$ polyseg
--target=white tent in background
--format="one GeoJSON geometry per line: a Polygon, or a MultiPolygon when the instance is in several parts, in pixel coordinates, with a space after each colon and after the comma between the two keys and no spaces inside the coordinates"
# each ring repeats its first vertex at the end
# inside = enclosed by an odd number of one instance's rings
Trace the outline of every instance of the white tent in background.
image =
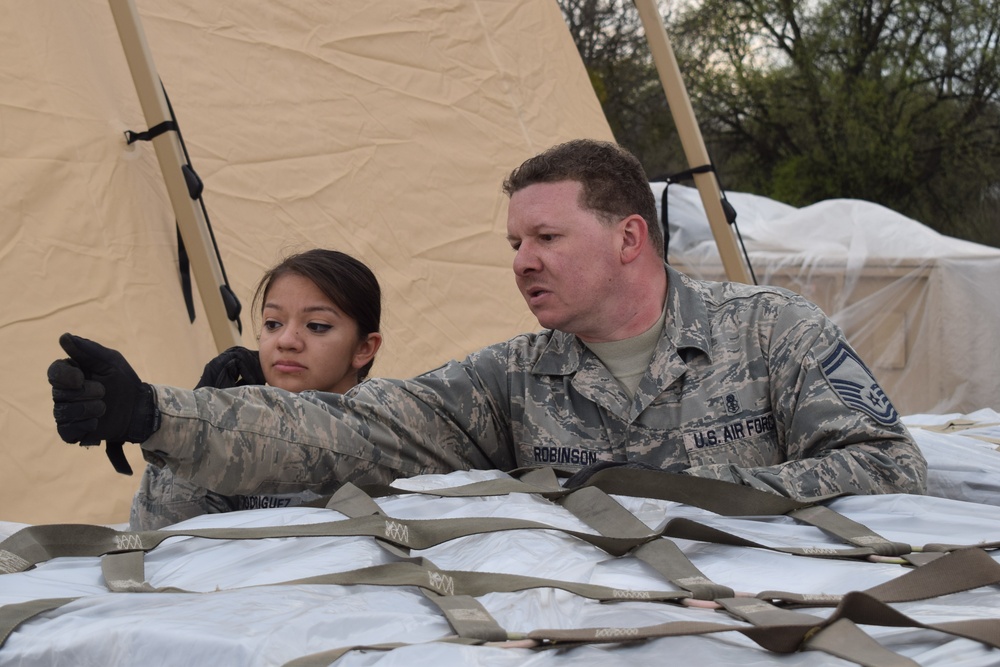
{"type": "MultiPolygon", "coordinates": [[[[829,200],[799,209],[754,194],[727,193],[758,282],[786,287],[814,301],[841,326],[902,414],[969,412],[985,407],[1000,408],[1000,352],[995,339],[1000,325],[1000,253],[998,249],[943,236],[920,223],[877,204],[859,200],[829,200]]],[[[725,278],[698,193],[692,188],[675,185],[668,187],[669,261],[691,275],[711,279],[725,278]]],[[[653,183],[654,194],[660,202],[665,183],[653,183]]]]}
{"type": "MultiPolygon", "coordinates": [[[[555,2],[434,0],[377,3],[324,0],[215,2],[136,0],[153,60],[176,114],[193,165],[205,184],[204,198],[230,284],[244,305],[243,342],[255,346],[248,300],[262,271],[290,252],[321,246],[342,249],[370,263],[383,284],[385,344],[373,370],[374,375],[407,376],[536,325],[510,279],[501,178],[525,158],[557,142],[582,136],[611,140],[609,129],[555,2]]],[[[153,149],[147,142],[127,145],[123,132],[148,130],[107,1],[33,0],[2,5],[0,73],[0,295],[5,311],[0,326],[0,423],[5,441],[0,476],[0,520],[122,522],[138,478],[115,475],[101,449],[71,449],[56,437],[45,370],[61,353],[56,339],[67,330],[121,350],[145,380],[193,387],[203,365],[216,351],[195,291],[196,321],[189,324],[180,286],[175,220],[153,149]]],[[[137,448],[129,449],[133,469],[143,466],[137,448]]]]}

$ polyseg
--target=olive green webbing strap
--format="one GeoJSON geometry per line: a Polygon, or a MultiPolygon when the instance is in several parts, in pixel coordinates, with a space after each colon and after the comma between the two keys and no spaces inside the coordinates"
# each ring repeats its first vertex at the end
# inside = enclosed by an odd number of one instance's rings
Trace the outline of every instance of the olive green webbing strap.
{"type": "MultiPolygon", "coordinates": [[[[506,640],[507,633],[472,596],[500,590],[514,591],[553,584],[576,593],[602,600],[622,599],[622,595],[640,596],[644,599],[674,600],[687,594],[681,591],[628,593],[611,589],[578,587],[570,583],[539,579],[443,572],[427,559],[410,557],[409,552],[386,540],[376,536],[376,543],[407,562],[284,582],[284,584],[358,584],[418,586],[441,610],[459,635],[466,638],[487,641],[506,640]],[[470,578],[482,580],[481,586],[473,589],[471,594],[462,594],[461,589],[469,586],[470,578]]],[[[106,585],[114,592],[189,592],[174,588],[155,588],[145,582],[142,551],[109,554],[104,556],[101,563],[106,585]]],[[[352,518],[381,514],[381,508],[368,496],[353,485],[347,484],[330,500],[327,507],[352,518]]]]}
{"type": "Polygon", "coordinates": [[[610,537],[574,531],[532,521],[498,517],[410,520],[373,515],[322,523],[244,528],[219,528],[133,532],[116,530],[102,526],[79,524],[55,524],[31,526],[22,529],[0,543],[0,575],[26,570],[36,564],[56,557],[73,556],[98,556],[119,551],[150,551],[168,538],[182,536],[212,539],[260,539],[286,537],[361,536],[379,538],[410,549],[424,549],[455,539],[475,534],[516,530],[552,530],[576,537],[613,555],[622,555],[638,544],[657,535],[650,533],[642,537],[614,536],[610,537]]]}
{"type": "MultiPolygon", "coordinates": [[[[736,598],[733,589],[711,582],[672,541],[662,538],[639,546],[632,554],[650,565],[674,584],[691,591],[695,598],[714,601],[731,614],[758,627],[769,628],[771,633],[784,634],[775,628],[820,626],[825,620],[821,617],[780,608],[767,601],[755,598],[736,598]]],[[[883,647],[854,624],[846,620],[836,626],[836,636],[828,642],[825,637],[810,644],[810,648],[828,653],[866,665],[885,667],[917,664],[883,647]]],[[[595,487],[588,487],[562,499],[562,505],[590,526],[600,531],[632,522],[646,526],[612,498],[595,487]]]]}
{"type": "Polygon", "coordinates": [[[79,598],[52,598],[48,599],[31,600],[27,602],[0,606],[0,647],[2,647],[13,630],[23,623],[38,615],[60,607],[79,598]]]}
{"type": "MultiPolygon", "coordinates": [[[[652,530],[644,536],[595,536],[522,520],[491,517],[479,519],[440,519],[405,521],[376,516],[359,516],[343,521],[287,526],[170,531],[122,532],[101,526],[71,524],[28,526],[0,543],[0,574],[26,570],[35,564],[59,556],[97,556],[118,551],[149,550],[171,536],[190,536],[214,539],[254,539],[299,536],[367,536],[383,538],[402,547],[421,549],[463,536],[483,532],[525,529],[557,530],[582,539],[614,555],[621,555],[643,542],[665,536],[776,550],[799,555],[845,558],[912,552],[910,546],[885,540],[862,525],[824,507],[725,482],[644,470],[608,469],[594,474],[591,485],[610,493],[661,498],[700,507],[727,516],[785,515],[807,522],[858,546],[851,549],[768,547],[685,518],[672,519],[658,534],[652,530]]],[[[578,491],[558,490],[512,480],[496,480],[502,484],[492,485],[490,481],[424,493],[453,497],[471,494],[474,485],[477,493],[491,494],[498,485],[506,492],[513,492],[520,483],[523,492],[537,493],[557,499],[572,495],[578,491]]],[[[962,547],[958,545],[928,545],[924,551],[941,551],[962,547]]],[[[995,542],[976,546],[994,548],[995,542]]]]}
{"type": "MultiPolygon", "coordinates": [[[[761,632],[724,624],[709,624],[673,623],[646,629],[624,628],[594,629],[594,635],[604,641],[627,641],[682,634],[696,634],[736,630],[752,636],[764,647],[787,652],[801,648],[806,637],[813,636],[809,647],[874,667],[911,666],[917,664],[886,649],[847,619],[826,628],[821,627],[824,621],[821,617],[781,609],[761,600],[749,598],[722,599],[723,606],[735,616],[754,624],[761,632]]],[[[589,488],[562,499],[562,505],[596,530],[613,526],[615,530],[628,532],[648,530],[645,525],[613,499],[597,489],[589,488]]],[[[345,647],[303,657],[286,664],[290,667],[327,664],[352,650],[361,649],[391,650],[400,644],[345,647]]],[[[543,637],[545,630],[528,634],[537,641],[551,645],[552,638],[543,637]]],[[[669,543],[663,539],[641,546],[643,550],[657,543],[669,543]]],[[[558,644],[567,645],[564,638],[558,644]]],[[[680,553],[683,562],[688,560],[680,553]]]]}
{"type": "MultiPolygon", "coordinates": [[[[750,516],[783,515],[795,509],[812,505],[836,496],[827,496],[804,502],[746,486],[724,481],[654,470],[614,467],[595,472],[582,487],[595,486],[610,494],[671,501],[694,506],[725,516],[750,516]]],[[[452,487],[418,490],[393,487],[376,487],[380,493],[415,493],[448,497],[491,496],[515,493],[534,493],[550,498],[556,498],[574,493],[576,489],[568,489],[558,486],[551,468],[533,468],[514,471],[523,476],[519,479],[507,478],[486,480],[452,487]]]]}
{"type": "MultiPolygon", "coordinates": [[[[99,555],[124,550],[149,550],[173,535],[187,535],[221,539],[253,539],[302,535],[366,535],[404,541],[399,546],[421,548],[467,534],[497,530],[532,528],[560,530],[547,525],[492,518],[485,520],[432,520],[421,522],[403,522],[371,516],[358,516],[346,522],[249,529],[209,529],[194,531],[152,531],[145,533],[118,532],[106,527],[79,525],[33,526],[18,532],[0,544],[0,573],[25,570],[35,563],[57,556],[99,555]],[[419,540],[416,528],[432,529],[419,540]],[[441,522],[449,522],[450,532],[441,522]]],[[[646,495],[678,496],[661,492],[664,487],[680,489],[685,500],[697,506],[713,505],[713,510],[732,516],[737,510],[717,500],[732,495],[745,514],[763,510],[769,512],[785,510],[794,517],[818,526],[851,542],[865,544],[852,550],[809,547],[775,549],[798,555],[833,557],[865,557],[875,554],[899,554],[909,547],[880,538],[865,527],[821,506],[810,505],[737,485],[652,471],[615,469],[596,474],[598,488],[620,489],[624,480],[631,494],[644,485],[646,495]],[[664,475],[669,475],[672,485],[664,485],[664,475]],[[704,496],[714,500],[710,503],[703,501],[704,496]]],[[[496,480],[442,490],[435,495],[461,496],[473,493],[509,493],[520,487],[523,492],[554,494],[555,498],[571,498],[579,492],[559,489],[551,470],[529,472],[543,484],[526,484],[517,480],[496,480]]],[[[670,520],[660,535],[734,545],[774,549],[683,518],[670,520]]],[[[563,530],[617,555],[654,538],[655,534],[605,538],[563,530]]],[[[954,545],[927,545],[926,551],[944,551],[961,547],[954,545]]],[[[142,581],[131,577],[114,575],[108,580],[128,582],[142,581]]],[[[619,517],[629,513],[620,507],[619,517]]],[[[978,545],[990,548],[995,544],[978,545]]],[[[574,502],[578,507],[587,503],[574,502]]]]}
{"type": "MultiPolygon", "coordinates": [[[[285,581],[265,584],[258,586],[334,585],[413,586],[450,596],[461,595],[479,596],[494,592],[516,592],[536,588],[555,588],[601,602],[636,600],[667,602],[677,602],[691,596],[685,590],[634,590],[522,575],[439,569],[423,559],[415,558],[410,560],[376,565],[347,571],[317,575],[285,581]]],[[[154,592],[197,593],[193,591],[170,587],[137,587],[134,592],[154,592]]]]}
{"type": "MultiPolygon", "coordinates": [[[[458,592],[471,595],[483,594],[494,591],[501,587],[497,586],[498,581],[494,581],[487,584],[482,581],[483,577],[481,573],[463,573],[432,571],[418,567],[411,563],[390,564],[396,566],[410,567],[410,572],[401,572],[397,571],[386,576],[387,572],[378,572],[371,583],[386,585],[394,584],[403,585],[414,585],[433,590],[441,591],[443,586],[445,591],[458,592]],[[462,578],[473,578],[478,581],[470,581],[462,578]]],[[[918,626],[922,627],[931,627],[963,636],[988,641],[990,631],[995,631],[995,623],[982,623],[982,628],[969,628],[977,622],[956,621],[936,626],[918,626]]],[[[620,591],[614,591],[610,589],[595,590],[603,587],[578,586],[574,585],[563,587],[567,590],[599,599],[603,593],[607,599],[636,599],[635,592],[631,592],[623,598],[620,591]],[[609,590],[611,595],[607,596],[609,590]]],[[[299,583],[356,583],[360,581],[369,583],[366,576],[373,573],[373,569],[369,567],[369,571],[359,577],[359,571],[303,580],[299,583]]],[[[541,580],[530,578],[513,578],[520,580],[515,583],[507,582],[508,589],[519,590],[516,586],[529,586],[540,585],[551,587],[553,583],[549,580],[541,580]]],[[[620,641],[625,638],[622,634],[630,635],[636,630],[632,629],[604,629],[603,637],[605,641],[620,641]]],[[[960,567],[956,568],[952,571],[958,574],[961,584],[959,591],[985,584],[973,582],[963,579],[971,569],[964,564],[960,567]]],[[[913,571],[889,583],[894,588],[900,584],[893,583],[907,581],[916,573],[921,573],[926,569],[929,576],[932,570],[936,573],[940,568],[930,566],[936,564],[933,563],[913,571]]],[[[941,592],[920,587],[916,589],[924,591],[918,596],[908,592],[909,599],[923,599],[941,592]]],[[[905,616],[900,615],[890,608],[888,612],[894,622],[898,623],[909,624],[905,616]]],[[[987,563],[996,570],[996,563],[983,552],[976,550],[971,553],[980,553],[986,559],[982,563],[987,563]]],[[[665,599],[657,595],[650,595],[647,599],[665,599]]],[[[954,558],[943,558],[942,561],[949,561],[949,566],[954,562],[954,558]]],[[[675,625],[668,633],[675,634],[679,628],[675,625]]],[[[683,594],[674,594],[673,600],[679,599],[683,594]]],[[[566,641],[553,635],[552,640],[566,641]]],[[[726,630],[738,629],[727,625],[726,630]]],[[[993,579],[984,579],[991,582],[995,580],[995,571],[993,579]]],[[[954,580],[948,583],[954,588],[954,580]]],[[[398,544],[399,540],[393,540],[393,544],[398,544]]],[[[886,590],[890,590],[886,585],[882,585],[886,590]]],[[[633,521],[640,523],[637,519],[633,517],[633,521]]],[[[50,605],[47,609],[54,607],[50,605]]],[[[20,617],[24,617],[23,612],[20,617]]],[[[34,603],[25,603],[29,605],[34,603]]]]}
{"type": "MultiPolygon", "coordinates": [[[[547,580],[524,578],[515,581],[508,577],[501,586],[501,580],[485,581],[481,575],[472,575],[484,588],[469,589],[468,573],[444,573],[424,567],[420,572],[392,573],[378,569],[313,578],[298,583],[374,583],[421,586],[422,590],[436,590],[454,596],[456,583],[475,595],[506,588],[517,590],[552,583],[547,580]]],[[[102,570],[110,590],[119,591],[148,592],[156,590],[180,591],[176,589],[155,589],[145,582],[142,567],[142,550],[109,554],[102,560],[102,570]]],[[[109,529],[86,530],[87,527],[70,527],[62,543],[54,539],[39,540],[46,554],[59,553],[61,548],[72,545],[71,551],[80,552],[80,546],[93,538],[103,541],[113,538],[115,547],[151,548],[139,534],[119,534],[109,529]]],[[[453,604],[458,600],[449,600],[443,610],[450,621],[460,624],[466,619],[464,633],[480,639],[499,638],[500,634],[507,635],[490,618],[476,601],[473,607],[453,604]]],[[[627,599],[676,599],[681,595],[677,592],[663,593],[596,590],[563,584],[563,589],[597,599],[620,599],[623,593],[627,599]]],[[[331,508],[338,509],[349,516],[379,511],[376,504],[353,487],[347,487],[331,508]]],[[[602,506],[617,508],[606,519],[604,528],[628,521],[628,532],[638,534],[640,542],[649,538],[646,526],[614,501],[605,495],[606,501],[602,506]]],[[[567,501],[573,508],[586,508],[600,492],[595,489],[583,489],[576,501],[567,501]]],[[[539,472],[534,476],[544,478],[544,490],[551,491],[558,485],[551,473],[539,472]]],[[[215,537],[230,537],[228,530],[208,532],[192,531],[187,533],[215,537]]],[[[91,555],[101,550],[89,544],[82,552],[91,555]]],[[[648,556],[657,550],[658,545],[647,547],[642,553],[648,556]]],[[[705,578],[695,569],[686,579],[705,578]]],[[[24,549],[25,553],[37,557],[36,549],[24,549]]],[[[384,545],[394,545],[373,534],[384,545]]],[[[402,533],[397,532],[392,535],[399,542],[402,533]]],[[[653,563],[663,560],[662,556],[658,559],[646,558],[653,563]]],[[[692,568],[685,558],[678,560],[692,568]]],[[[683,557],[675,548],[672,555],[683,557]]],[[[239,536],[248,537],[244,528],[239,536]]],[[[256,537],[261,536],[259,531],[254,531],[256,537]]],[[[670,543],[659,541],[664,547],[670,543]]],[[[455,628],[462,635],[464,629],[455,628]]],[[[272,531],[264,531],[269,537],[272,531]]]]}
{"type": "Polygon", "coordinates": [[[114,593],[135,592],[158,592],[145,580],[144,563],[145,551],[126,551],[106,554],[101,557],[101,569],[105,584],[109,591],[114,593]]]}
{"type": "MultiPolygon", "coordinates": [[[[102,526],[75,524],[33,526],[25,528],[0,543],[0,574],[26,570],[39,562],[62,556],[111,556],[102,560],[102,571],[109,589],[124,592],[189,592],[174,587],[154,588],[145,582],[141,555],[125,555],[131,552],[143,552],[151,550],[170,537],[187,536],[215,539],[260,539],[274,537],[315,536],[367,536],[380,539],[398,547],[422,549],[464,536],[489,532],[524,529],[554,530],[574,536],[616,555],[627,553],[634,546],[650,538],[612,538],[566,530],[534,522],[490,517],[471,519],[447,519],[408,521],[374,515],[361,516],[343,521],[291,526],[171,531],[122,532],[102,526]]],[[[453,585],[455,578],[445,579],[424,569],[419,576],[408,572],[409,579],[393,578],[392,573],[370,570],[329,576],[326,582],[346,585],[354,583],[413,585],[436,592],[453,585]]],[[[634,599],[635,593],[602,587],[580,587],[567,581],[555,587],[603,600],[634,599]]],[[[524,578],[513,583],[504,583],[514,590],[536,587],[552,587],[553,583],[546,580],[524,578]]],[[[640,592],[645,600],[675,600],[687,596],[683,591],[640,592]]],[[[471,612],[469,623],[478,623],[484,618],[471,612]]],[[[18,614],[20,605],[7,605],[9,613],[18,614]]],[[[457,619],[465,612],[450,608],[451,616],[457,619]]],[[[470,595],[480,595],[491,591],[478,587],[470,595]]]]}
{"type": "MultiPolygon", "coordinates": [[[[928,624],[913,619],[889,606],[890,602],[915,601],[1000,583],[1000,565],[981,549],[968,548],[950,553],[922,567],[909,570],[902,576],[870,589],[846,594],[830,618],[816,623],[802,623],[809,615],[803,614],[779,617],[774,609],[767,607],[753,608],[760,600],[741,598],[726,601],[729,609],[752,620],[755,613],[760,621],[768,619],[771,624],[748,628],[728,626],[729,630],[739,631],[770,650],[784,652],[836,643],[822,636],[838,621],[844,620],[854,624],[930,629],[975,640],[994,648],[1000,648],[1000,618],[974,619],[928,624]]],[[[571,630],[538,630],[528,633],[528,637],[547,642],[608,642],[676,635],[675,622],[635,629],[592,628],[571,630]]],[[[836,646],[842,656],[851,646],[836,646]]],[[[842,631],[842,627],[832,631],[832,636],[842,631]]]]}
{"type": "MultiPolygon", "coordinates": [[[[927,544],[918,552],[910,545],[887,540],[862,524],[852,520],[819,503],[837,497],[833,495],[808,501],[799,501],[750,487],[717,480],[651,470],[619,468],[609,468],[595,473],[583,487],[596,487],[610,494],[658,499],[686,504],[724,516],[772,516],[783,515],[811,525],[852,545],[854,549],[836,549],[827,547],[781,548],[760,544],[684,518],[672,520],[662,530],[663,536],[772,550],[795,555],[834,558],[895,557],[912,565],[922,565],[948,551],[970,547],[989,549],[1000,548],[1000,540],[969,545],[949,544],[927,544]]],[[[474,489],[486,493],[506,488],[516,492],[511,480],[495,480],[504,484],[492,487],[489,481],[437,490],[419,491],[426,494],[459,497],[474,489]]],[[[564,489],[555,491],[545,487],[541,495],[554,499],[576,492],[564,489]]],[[[540,485],[528,484],[520,491],[530,493],[540,485]]],[[[552,470],[533,468],[530,473],[552,470]]]]}
{"type": "MultiPolygon", "coordinates": [[[[828,620],[774,607],[752,598],[735,598],[722,601],[732,614],[754,624],[750,627],[729,624],[679,621],[638,628],[587,628],[571,630],[537,630],[511,638],[527,638],[546,646],[571,646],[586,643],[617,643],[667,637],[739,631],[766,649],[781,653],[806,649],[819,650],[869,667],[911,667],[917,663],[886,649],[858,628],[858,624],[929,629],[979,641],[994,648],[1000,648],[1000,619],[977,619],[928,624],[915,620],[888,606],[889,602],[914,601],[1000,583],[1000,565],[982,550],[969,548],[949,553],[940,559],[866,591],[848,593],[828,620]]],[[[526,577],[489,575],[465,572],[437,572],[451,579],[450,590],[473,596],[498,591],[498,579],[532,580],[526,577]]],[[[372,579],[384,584],[429,586],[426,578],[432,573],[412,563],[395,563],[370,569],[385,569],[384,573],[372,579]]],[[[406,644],[344,647],[302,657],[287,663],[288,667],[304,667],[330,663],[349,651],[359,649],[389,650],[406,644]]],[[[351,573],[303,579],[293,583],[344,583],[351,573]]],[[[602,587],[579,585],[577,594],[602,587]]],[[[472,644],[482,640],[443,639],[472,644]]],[[[550,580],[536,580],[551,587],[550,580]]]]}
{"type": "MultiPolygon", "coordinates": [[[[422,587],[421,592],[439,608],[459,637],[479,641],[502,641],[507,639],[507,631],[494,619],[480,602],[470,595],[444,594],[448,592],[434,592],[422,587]]],[[[360,516],[383,514],[377,503],[353,484],[345,484],[331,499],[326,507],[352,518],[360,516]]],[[[426,558],[411,559],[409,551],[377,537],[375,542],[390,553],[401,558],[415,560],[424,567],[439,572],[437,582],[440,586],[445,580],[436,565],[426,558]]],[[[429,572],[429,577],[435,576],[429,572]]]]}
{"type": "Polygon", "coordinates": [[[816,650],[868,667],[919,667],[919,663],[886,649],[854,623],[846,619],[838,619],[814,633],[807,635],[803,643],[802,650],[816,650]]]}
{"type": "Polygon", "coordinates": [[[619,589],[606,586],[511,574],[470,571],[430,569],[420,564],[411,562],[393,562],[345,572],[318,575],[284,582],[280,585],[343,585],[414,586],[451,596],[456,595],[482,596],[491,593],[512,593],[537,588],[554,588],[600,602],[615,602],[640,600],[658,602],[677,602],[691,596],[686,591],[674,590],[645,590],[619,589]]]}
{"type": "MultiPolygon", "coordinates": [[[[582,489],[596,488],[610,494],[658,499],[686,504],[724,516],[767,516],[784,515],[801,522],[807,523],[843,540],[854,548],[810,547],[776,547],[754,542],[686,518],[673,519],[662,530],[663,536],[772,550],[793,555],[832,558],[896,557],[915,566],[935,558],[936,554],[915,553],[911,545],[890,541],[865,526],[813,501],[799,501],[749,487],[716,480],[644,469],[610,468],[595,473],[581,489],[572,490],[560,488],[550,468],[529,469],[528,475],[538,475],[532,478],[487,480],[454,487],[418,491],[395,489],[396,493],[405,492],[450,497],[462,497],[516,493],[538,494],[557,502],[575,496],[582,489]]],[[[944,550],[924,548],[924,551],[944,550]]],[[[991,545],[975,545],[987,548],[991,545]]]]}
{"type": "MultiPolygon", "coordinates": [[[[595,474],[588,485],[573,491],[560,488],[552,468],[529,469],[521,478],[522,486],[512,479],[489,480],[462,486],[423,492],[432,495],[460,496],[469,495],[499,495],[513,492],[539,493],[562,505],[586,523],[603,534],[622,533],[622,526],[629,526],[625,533],[639,534],[649,529],[618,503],[599,490],[620,491],[627,488],[629,496],[655,497],[700,507],[726,516],[782,513],[796,520],[810,524],[853,545],[853,549],[809,547],[774,547],[750,541],[688,519],[674,519],[663,528],[663,536],[768,549],[796,555],[842,558],[858,558],[898,556],[902,561],[918,565],[937,557],[941,553],[913,554],[912,546],[887,540],[865,526],[823,506],[793,500],[750,488],[717,481],[654,471],[614,468],[595,474]]],[[[655,539],[636,548],[634,554],[655,568],[671,582],[692,591],[695,598],[708,600],[732,595],[732,590],[709,582],[669,540],[655,539]]]]}
{"type": "MultiPolygon", "coordinates": [[[[523,635],[546,645],[571,645],[582,643],[635,641],[653,638],[730,631],[740,632],[771,651],[784,652],[812,648],[827,651],[863,665],[882,667],[913,664],[895,655],[879,657],[859,654],[884,649],[858,635],[849,641],[842,639],[855,631],[848,623],[931,629],[979,641],[995,648],[1000,647],[1000,619],[977,619],[928,624],[921,623],[889,607],[887,602],[925,599],[1000,582],[1000,565],[981,549],[965,549],[948,554],[940,559],[866,591],[848,593],[828,621],[812,622],[807,614],[777,619],[772,608],[747,609],[758,600],[738,599],[727,607],[753,622],[756,613],[758,625],[747,627],[716,623],[674,622],[639,628],[589,628],[573,630],[536,630],[523,635]]],[[[429,571],[412,563],[395,563],[370,569],[394,569],[395,575],[374,577],[382,584],[429,586],[429,571]]],[[[12,618],[20,619],[15,624],[69,601],[37,601],[0,608],[5,625],[12,618]]],[[[493,591],[497,587],[470,580],[482,580],[481,573],[444,572],[446,576],[455,577],[454,591],[475,595],[493,591]],[[469,575],[470,582],[458,581],[460,575],[469,575]]],[[[345,583],[351,573],[299,580],[299,583],[345,583]]],[[[589,585],[580,585],[584,589],[602,588],[589,585]]],[[[354,647],[336,650],[341,654],[354,647]]]]}
{"type": "MultiPolygon", "coordinates": [[[[768,601],[756,598],[735,598],[733,590],[709,581],[673,543],[665,539],[658,539],[638,547],[632,554],[652,566],[672,583],[691,591],[696,598],[715,601],[731,614],[756,626],[769,629],[772,634],[783,634],[774,628],[784,627],[800,628],[812,626],[819,631],[809,631],[798,640],[800,644],[809,636],[808,647],[865,665],[879,666],[916,665],[912,661],[884,648],[847,618],[825,627],[823,618],[777,607],[768,601]]],[[[611,528],[646,528],[644,524],[612,498],[595,487],[588,487],[561,499],[561,504],[584,522],[601,532],[611,528]]],[[[822,516],[822,512],[809,512],[814,508],[806,507],[791,512],[804,514],[796,519],[833,528],[838,535],[849,535],[869,532],[866,528],[835,513],[833,517],[822,516]]],[[[975,588],[984,582],[968,582],[975,588]]],[[[894,547],[892,552],[897,553],[902,549],[894,547]]],[[[912,597],[909,592],[902,597],[912,597]]],[[[872,542],[864,539],[863,544],[872,542]]]]}
{"type": "MultiPolygon", "coordinates": [[[[651,566],[669,582],[690,592],[695,599],[712,600],[722,597],[734,597],[733,589],[713,583],[701,572],[670,539],[656,539],[638,546],[631,554],[651,566]]],[[[623,530],[630,533],[639,533],[650,530],[643,522],[608,495],[596,487],[584,487],[575,493],[562,497],[559,501],[561,505],[588,525],[603,534],[613,530],[623,530]]]]}
{"type": "MultiPolygon", "coordinates": [[[[593,628],[577,630],[537,630],[523,635],[545,646],[571,646],[585,643],[638,641],[664,637],[738,631],[770,650],[784,653],[805,649],[819,650],[869,667],[913,667],[916,663],[886,649],[865,633],[844,613],[828,621],[818,617],[777,608],[755,599],[738,598],[725,601],[726,607],[733,615],[752,623],[753,627],[738,626],[730,624],[695,622],[674,622],[641,628],[593,628]]],[[[351,650],[391,650],[408,644],[390,644],[343,647],[301,657],[286,663],[286,667],[311,667],[315,665],[328,665],[351,650]]],[[[979,632],[960,621],[953,626],[921,626],[975,639],[987,638],[988,632],[979,632]]],[[[905,626],[912,620],[889,609],[895,616],[890,624],[905,626]]],[[[873,615],[870,611],[861,619],[868,623],[877,623],[885,617],[873,615]]],[[[897,583],[890,586],[897,589],[922,588],[918,582],[910,586],[897,583]]],[[[896,592],[891,597],[912,597],[911,593],[896,592]]],[[[937,579],[936,574],[929,569],[923,578],[937,579]]]]}
{"type": "MultiPolygon", "coordinates": [[[[865,665],[911,665],[915,663],[883,648],[854,624],[874,622],[870,615],[859,616],[855,610],[859,600],[867,601],[882,612],[882,620],[890,624],[901,623],[905,625],[917,623],[889,607],[885,603],[926,599],[946,594],[996,584],[1000,575],[1000,566],[981,549],[972,549],[920,573],[910,573],[852,598],[845,604],[858,619],[839,618],[810,633],[808,646],[865,665]]],[[[659,539],[639,546],[632,554],[651,565],[673,583],[691,591],[697,599],[715,600],[733,614],[757,625],[768,627],[783,625],[798,626],[818,618],[772,606],[767,599],[787,600],[794,594],[762,593],[755,598],[726,598],[727,589],[708,581],[669,540],[659,539]],[[668,555],[661,561],[648,557],[654,547],[668,555]],[[685,570],[689,573],[687,578],[677,575],[685,570]],[[690,583],[706,586],[700,589],[690,583]]],[[[865,549],[873,549],[878,556],[901,556],[916,565],[926,565],[956,547],[945,545],[927,545],[942,551],[929,554],[909,554],[911,546],[886,540],[863,525],[820,505],[808,505],[788,511],[789,517],[808,523],[865,549]]],[[[599,530],[638,519],[605,494],[582,496],[574,494],[564,499],[562,504],[591,526],[599,530]]],[[[934,629],[976,639],[997,647],[1000,622],[971,620],[935,625],[934,629]]],[[[841,601],[842,596],[798,596],[800,601],[819,602],[841,601]]],[[[715,506],[725,514],[732,514],[731,508],[715,506]]]]}

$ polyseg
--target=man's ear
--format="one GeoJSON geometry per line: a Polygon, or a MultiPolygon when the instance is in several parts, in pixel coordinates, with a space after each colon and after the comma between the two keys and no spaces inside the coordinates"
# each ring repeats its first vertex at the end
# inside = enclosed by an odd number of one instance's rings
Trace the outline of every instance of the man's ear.
{"type": "Polygon", "coordinates": [[[382,335],[376,332],[374,333],[369,333],[363,340],[359,341],[354,353],[352,361],[352,367],[358,370],[362,368],[374,358],[380,347],[382,342],[382,335]]]}
{"type": "Polygon", "coordinates": [[[636,213],[627,217],[620,222],[621,242],[621,258],[623,263],[630,263],[640,256],[648,243],[648,226],[644,218],[636,213]]]}

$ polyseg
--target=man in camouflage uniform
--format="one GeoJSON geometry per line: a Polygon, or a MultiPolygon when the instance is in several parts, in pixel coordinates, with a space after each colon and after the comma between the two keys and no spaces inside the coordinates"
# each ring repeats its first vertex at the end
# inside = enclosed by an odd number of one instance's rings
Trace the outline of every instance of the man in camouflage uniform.
{"type": "Polygon", "coordinates": [[[845,493],[923,492],[927,465],[885,394],[836,326],[808,301],[779,288],[695,281],[666,266],[653,198],[638,160],[613,144],[583,140],[557,146],[519,166],[503,185],[510,196],[508,238],[514,251],[515,280],[545,331],[515,337],[410,380],[370,379],[344,396],[304,391],[298,395],[263,387],[191,391],[142,383],[118,352],[67,334],[60,340],[72,360],[57,360],[49,369],[59,433],[68,442],[114,439],[136,442],[182,477],[223,494],[311,491],[328,494],[344,483],[386,483],[398,477],[455,470],[550,465],[576,471],[614,460],[744,484],[798,498],[845,493]]]}

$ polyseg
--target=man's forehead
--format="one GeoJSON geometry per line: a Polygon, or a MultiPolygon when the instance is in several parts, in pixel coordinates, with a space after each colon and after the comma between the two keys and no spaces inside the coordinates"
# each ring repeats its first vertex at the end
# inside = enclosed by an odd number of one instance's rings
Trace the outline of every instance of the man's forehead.
{"type": "Polygon", "coordinates": [[[582,201],[582,185],[576,181],[560,181],[532,184],[512,194],[508,208],[508,221],[526,222],[561,217],[567,213],[575,213],[586,209],[582,201]]]}
{"type": "Polygon", "coordinates": [[[572,179],[560,179],[562,180],[546,181],[533,183],[522,188],[511,195],[512,200],[521,195],[522,200],[525,196],[537,195],[543,193],[548,196],[557,196],[578,197],[582,195],[583,191],[583,185],[580,181],[572,179]]]}

